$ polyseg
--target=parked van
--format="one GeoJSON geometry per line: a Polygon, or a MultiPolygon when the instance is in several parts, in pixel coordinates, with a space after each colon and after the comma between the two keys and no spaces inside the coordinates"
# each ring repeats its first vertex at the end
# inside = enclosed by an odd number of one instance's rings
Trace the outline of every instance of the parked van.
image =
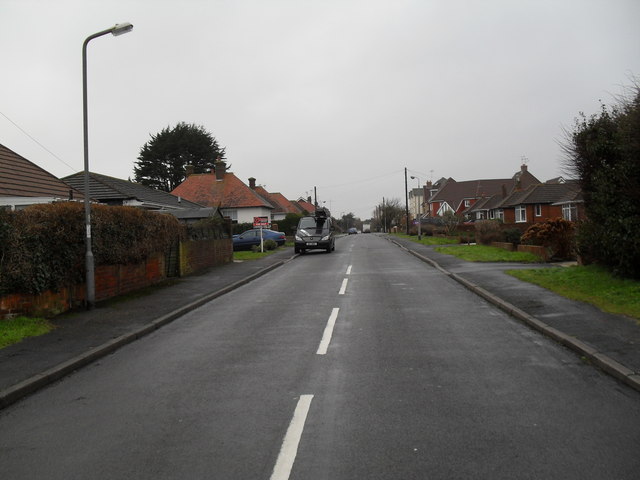
{"type": "Polygon", "coordinates": [[[308,216],[302,217],[299,221],[295,236],[294,252],[303,254],[308,250],[321,249],[325,250],[329,253],[335,250],[335,240],[334,233],[335,227],[333,226],[332,219],[328,210],[324,208],[320,208],[315,211],[313,216],[308,216]]]}

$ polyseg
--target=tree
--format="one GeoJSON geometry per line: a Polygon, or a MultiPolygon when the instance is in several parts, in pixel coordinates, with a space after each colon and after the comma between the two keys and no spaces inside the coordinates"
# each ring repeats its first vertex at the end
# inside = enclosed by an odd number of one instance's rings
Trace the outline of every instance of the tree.
{"type": "Polygon", "coordinates": [[[186,165],[192,165],[194,173],[204,173],[213,169],[216,158],[224,159],[225,148],[220,148],[215,138],[202,126],[180,122],[174,128],[166,127],[160,132],[151,136],[151,140],[144,144],[134,168],[135,180],[140,183],[157,189],[170,192],[186,179],[185,169],[186,165]]]}
{"type": "Polygon", "coordinates": [[[381,204],[377,205],[374,212],[374,222],[373,229],[387,231],[393,226],[400,225],[405,213],[405,209],[401,202],[397,197],[392,199],[385,199],[381,204]]]}
{"type": "Polygon", "coordinates": [[[640,187],[640,86],[636,85],[631,96],[620,99],[618,105],[608,108],[602,104],[601,113],[587,118],[583,113],[576,121],[574,131],[567,134],[567,140],[563,146],[567,157],[566,165],[578,176],[583,194],[586,218],[578,227],[578,250],[585,261],[598,263],[607,266],[619,275],[640,278],[640,187]]]}

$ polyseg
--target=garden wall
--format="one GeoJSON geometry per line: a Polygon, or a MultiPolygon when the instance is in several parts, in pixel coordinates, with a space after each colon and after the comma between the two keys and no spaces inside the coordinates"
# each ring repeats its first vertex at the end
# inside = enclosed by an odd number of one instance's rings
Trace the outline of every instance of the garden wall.
{"type": "MultiPolygon", "coordinates": [[[[96,301],[101,301],[138,290],[164,281],[167,277],[167,255],[157,254],[140,263],[129,265],[101,265],[95,267],[95,279],[96,301]]],[[[21,315],[51,317],[82,305],[85,298],[85,288],[84,283],[61,289],[57,292],[47,291],[40,294],[7,294],[0,297],[0,319],[9,318],[21,315]]],[[[232,262],[233,249],[231,239],[180,241],[179,252],[179,275],[184,276],[202,271],[208,268],[232,262]]]]}

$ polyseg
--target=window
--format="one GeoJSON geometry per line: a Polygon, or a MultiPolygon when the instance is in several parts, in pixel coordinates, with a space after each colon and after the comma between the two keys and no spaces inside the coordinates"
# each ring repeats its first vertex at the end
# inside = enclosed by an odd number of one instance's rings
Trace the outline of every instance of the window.
{"type": "Polygon", "coordinates": [[[495,217],[495,211],[496,210],[492,209],[490,210],[489,211],[489,219],[494,219],[495,217]]]}
{"type": "Polygon", "coordinates": [[[562,205],[562,214],[564,219],[570,221],[577,221],[577,208],[575,204],[566,204],[562,205]]]}
{"type": "Polygon", "coordinates": [[[237,222],[238,218],[237,217],[237,209],[222,209],[221,211],[223,216],[228,217],[230,217],[233,222],[237,222]]]}
{"type": "Polygon", "coordinates": [[[468,200],[464,200],[464,206],[466,207],[470,207],[471,205],[471,201],[467,199],[468,200]]]}
{"type": "Polygon", "coordinates": [[[520,205],[515,208],[515,222],[518,223],[522,223],[527,221],[526,216],[526,208],[524,205],[520,205]]]}
{"type": "Polygon", "coordinates": [[[497,212],[496,218],[504,221],[504,210],[502,209],[498,209],[497,212]]]}
{"type": "Polygon", "coordinates": [[[541,217],[542,215],[542,205],[540,204],[535,204],[535,216],[537,217],[541,217]]]}

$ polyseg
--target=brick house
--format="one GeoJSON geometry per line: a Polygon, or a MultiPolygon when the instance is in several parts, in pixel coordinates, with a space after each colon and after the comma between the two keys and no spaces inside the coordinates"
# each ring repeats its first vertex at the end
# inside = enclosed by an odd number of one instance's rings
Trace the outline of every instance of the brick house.
{"type": "MultiPolygon", "coordinates": [[[[463,181],[458,182],[452,178],[442,179],[437,182],[436,192],[431,195],[428,201],[428,211],[431,216],[441,216],[448,211],[461,215],[471,216],[475,219],[487,218],[488,210],[484,209],[473,209],[476,203],[483,200],[486,205],[488,198],[500,195],[504,198],[513,192],[527,188],[532,185],[539,184],[539,180],[528,171],[527,165],[522,165],[520,171],[516,172],[511,178],[503,179],[490,179],[463,181]]],[[[428,187],[433,190],[433,186],[428,187]]]]}

